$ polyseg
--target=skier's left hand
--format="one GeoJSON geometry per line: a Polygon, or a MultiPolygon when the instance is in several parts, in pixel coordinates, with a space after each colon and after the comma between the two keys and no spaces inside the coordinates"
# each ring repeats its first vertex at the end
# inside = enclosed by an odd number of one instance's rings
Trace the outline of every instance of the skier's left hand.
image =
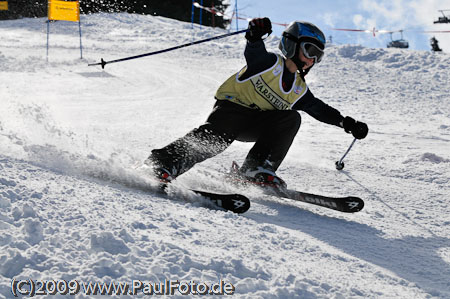
{"type": "Polygon", "coordinates": [[[356,121],[352,118],[348,116],[346,117],[345,117],[342,123],[343,125],[344,130],[348,133],[352,133],[353,136],[357,139],[363,139],[367,136],[368,132],[368,125],[362,122],[356,121]]]}

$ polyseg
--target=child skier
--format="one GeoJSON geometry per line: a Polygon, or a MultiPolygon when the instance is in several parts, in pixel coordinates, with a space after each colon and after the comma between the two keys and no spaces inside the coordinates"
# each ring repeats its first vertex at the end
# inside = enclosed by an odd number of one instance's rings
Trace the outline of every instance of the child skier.
{"type": "Polygon", "coordinates": [[[268,52],[261,37],[272,32],[269,18],[256,18],[251,20],[245,37],[248,41],[244,53],[247,65],[223,83],[216,92],[214,108],[204,124],[188,133],[183,137],[160,149],[154,149],[145,161],[152,169],[158,179],[164,182],[169,182],[195,165],[222,152],[235,140],[255,143],[246,158],[241,168],[236,171],[240,176],[248,180],[277,187],[286,187],[285,182],[275,174],[285,157],[299,129],[301,121],[300,115],[296,110],[304,111],[319,121],[340,127],[358,139],[364,139],[368,133],[367,125],[348,116],[344,118],[339,111],[329,106],[314,96],[305,83],[305,76],[313,66],[321,61],[324,54],[325,37],[321,30],[311,23],[300,21],[292,22],[282,34],[279,46],[283,56],[268,52]]]}

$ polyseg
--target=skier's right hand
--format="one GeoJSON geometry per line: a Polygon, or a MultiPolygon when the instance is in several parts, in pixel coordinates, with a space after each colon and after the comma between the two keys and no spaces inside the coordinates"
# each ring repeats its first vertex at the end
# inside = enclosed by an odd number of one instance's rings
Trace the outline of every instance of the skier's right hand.
{"type": "Polygon", "coordinates": [[[353,136],[357,139],[362,139],[366,137],[368,133],[368,125],[362,122],[356,121],[352,118],[348,116],[346,117],[345,117],[342,123],[344,130],[348,133],[352,133],[353,136]]]}
{"type": "Polygon", "coordinates": [[[255,18],[250,21],[248,27],[248,31],[247,31],[245,36],[247,40],[251,42],[255,42],[261,39],[264,34],[266,34],[270,35],[272,32],[272,27],[271,22],[269,18],[265,17],[266,18],[255,18]]]}

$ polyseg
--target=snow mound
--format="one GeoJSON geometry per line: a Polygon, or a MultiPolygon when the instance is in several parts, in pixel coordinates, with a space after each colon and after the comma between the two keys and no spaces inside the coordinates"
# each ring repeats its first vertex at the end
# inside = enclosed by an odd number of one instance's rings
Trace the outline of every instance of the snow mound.
{"type": "Polygon", "coordinates": [[[450,159],[446,159],[435,154],[431,153],[426,153],[422,155],[421,159],[422,161],[426,161],[434,163],[450,163],[450,159]]]}

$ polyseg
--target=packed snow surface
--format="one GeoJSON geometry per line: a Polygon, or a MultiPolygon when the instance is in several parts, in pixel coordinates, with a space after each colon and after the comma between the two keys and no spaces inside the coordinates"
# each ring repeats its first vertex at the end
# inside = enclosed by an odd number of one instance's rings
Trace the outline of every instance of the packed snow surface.
{"type": "MultiPolygon", "coordinates": [[[[247,298],[450,298],[450,58],[449,54],[395,49],[371,49],[356,45],[327,46],[325,59],[308,74],[307,82],[314,95],[347,115],[367,123],[370,131],[366,139],[357,142],[346,158],[344,171],[338,172],[334,164],[352,143],[352,137],[339,128],[320,123],[303,112],[301,129],[279,172],[291,188],[317,194],[359,196],[367,203],[360,213],[348,214],[262,195],[255,190],[237,190],[214,177],[216,173],[228,171],[232,161],[242,162],[251,144],[236,142],[223,153],[198,165],[178,179],[173,188],[185,186],[245,193],[252,201],[251,209],[242,216],[209,207],[200,199],[191,196],[189,200],[171,199],[142,189],[152,183],[146,175],[136,169],[154,148],[162,147],[205,121],[214,103],[213,95],[221,83],[245,64],[243,53],[246,41],[239,35],[136,60],[106,65],[105,70],[88,64],[146,53],[226,33],[218,28],[192,28],[190,24],[159,17],[119,14],[82,16],[83,59],[80,59],[78,27],[76,23],[60,22],[50,24],[49,55],[46,62],[46,19],[0,21],[0,298],[12,298],[11,281],[22,279],[91,282],[160,282],[166,280],[203,283],[227,282],[235,286],[235,297],[247,298]]],[[[268,50],[277,52],[278,36],[266,39],[268,50]]],[[[77,298],[96,297],[80,293],[77,298]]]]}

